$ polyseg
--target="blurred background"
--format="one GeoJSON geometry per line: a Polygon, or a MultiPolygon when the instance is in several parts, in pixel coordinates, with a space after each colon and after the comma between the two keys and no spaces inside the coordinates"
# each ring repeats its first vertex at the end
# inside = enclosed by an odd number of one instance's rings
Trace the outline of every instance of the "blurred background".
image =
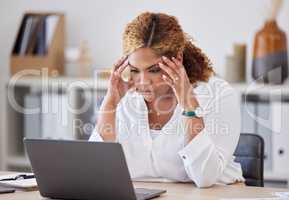
{"type": "Polygon", "coordinates": [[[96,113],[106,90],[110,67],[122,54],[122,35],[125,25],[143,11],[162,12],[176,16],[184,31],[193,37],[196,44],[209,56],[218,75],[229,81],[239,93],[242,112],[242,131],[261,135],[265,140],[265,176],[268,184],[287,186],[289,178],[289,128],[287,124],[289,117],[289,110],[288,61],[287,53],[288,41],[286,37],[289,31],[289,0],[280,1],[268,0],[220,0],[216,1],[202,0],[146,0],[100,1],[84,0],[80,1],[56,0],[8,0],[1,0],[0,5],[0,157],[0,169],[29,171],[30,167],[23,148],[22,137],[37,137],[67,139],[88,139],[97,120],[96,113]],[[39,70],[39,74],[31,72],[14,82],[10,81],[22,71],[28,69],[39,70]],[[277,66],[281,66],[282,72],[273,72],[271,76],[263,75],[277,66]],[[49,77],[45,85],[42,78],[46,73],[49,77]],[[31,112],[22,108],[40,108],[31,112]],[[263,29],[262,34],[256,34],[263,29]],[[73,112],[76,108],[80,112],[73,112]]]}

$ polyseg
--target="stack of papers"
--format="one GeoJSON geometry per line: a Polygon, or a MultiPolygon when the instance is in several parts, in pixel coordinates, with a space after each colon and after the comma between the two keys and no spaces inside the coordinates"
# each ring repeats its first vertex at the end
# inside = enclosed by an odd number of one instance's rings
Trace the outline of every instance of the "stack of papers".
{"type": "MultiPolygon", "coordinates": [[[[32,190],[37,188],[37,183],[35,178],[30,178],[32,179],[25,179],[4,181],[0,181],[0,185],[3,186],[12,187],[12,188],[28,190],[32,190]]],[[[13,178],[19,175],[24,173],[12,173],[14,174],[4,175],[0,176],[0,180],[3,179],[9,178],[13,178]]],[[[34,175],[30,173],[26,175],[34,175]]]]}
{"type": "Polygon", "coordinates": [[[275,195],[284,199],[289,199],[289,192],[276,192],[275,195]]]}

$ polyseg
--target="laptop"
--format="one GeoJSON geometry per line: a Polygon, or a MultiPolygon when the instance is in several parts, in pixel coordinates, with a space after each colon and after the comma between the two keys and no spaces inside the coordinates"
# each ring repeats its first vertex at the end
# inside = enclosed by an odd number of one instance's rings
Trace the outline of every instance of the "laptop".
{"type": "Polygon", "coordinates": [[[59,199],[90,199],[123,200],[143,200],[157,197],[166,192],[165,190],[138,188],[134,188],[130,176],[122,147],[120,143],[98,142],[79,141],[36,139],[24,139],[24,143],[38,186],[41,195],[44,197],[59,199]]]}

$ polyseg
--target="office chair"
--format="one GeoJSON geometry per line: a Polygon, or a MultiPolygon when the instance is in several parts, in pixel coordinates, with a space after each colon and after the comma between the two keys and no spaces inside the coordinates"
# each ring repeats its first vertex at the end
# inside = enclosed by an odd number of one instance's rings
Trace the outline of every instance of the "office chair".
{"type": "Polygon", "coordinates": [[[245,177],[245,184],[248,186],[255,186],[264,187],[263,173],[264,161],[264,141],[262,137],[258,135],[252,134],[242,133],[240,136],[239,142],[234,154],[236,157],[235,161],[240,163],[242,168],[243,174],[244,179],[245,177]]]}

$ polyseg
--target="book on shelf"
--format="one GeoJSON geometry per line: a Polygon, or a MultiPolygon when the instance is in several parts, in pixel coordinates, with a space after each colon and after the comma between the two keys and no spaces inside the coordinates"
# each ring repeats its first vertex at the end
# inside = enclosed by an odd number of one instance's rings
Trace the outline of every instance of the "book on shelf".
{"type": "Polygon", "coordinates": [[[23,20],[21,29],[18,34],[18,38],[13,51],[16,54],[24,56],[25,55],[45,55],[47,52],[53,38],[54,33],[60,16],[54,15],[27,15],[23,20]]]}
{"type": "Polygon", "coordinates": [[[55,12],[56,13],[29,12],[25,13],[20,24],[18,32],[16,36],[14,44],[12,49],[10,61],[10,67],[11,75],[13,75],[20,71],[27,69],[37,69],[47,68],[49,75],[55,75],[55,72],[60,75],[64,73],[64,49],[65,41],[64,18],[64,14],[55,12]]]}

